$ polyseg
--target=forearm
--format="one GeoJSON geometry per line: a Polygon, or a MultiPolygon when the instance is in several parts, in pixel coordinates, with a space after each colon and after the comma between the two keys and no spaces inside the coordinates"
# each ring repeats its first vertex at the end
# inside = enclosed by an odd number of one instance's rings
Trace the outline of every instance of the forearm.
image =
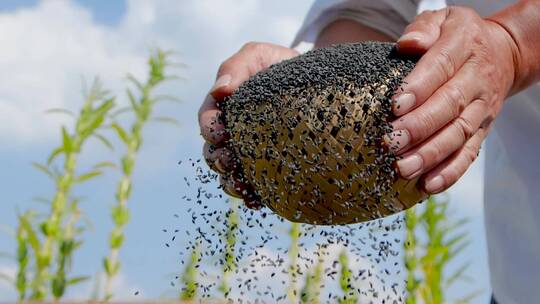
{"type": "Polygon", "coordinates": [[[515,69],[514,83],[512,93],[516,93],[534,83],[540,80],[540,16],[540,0],[523,0],[511,6],[488,18],[505,28],[511,38],[511,42],[514,52],[513,56],[515,69]]]}
{"type": "Polygon", "coordinates": [[[316,49],[317,48],[325,47],[333,44],[355,42],[371,40],[380,41],[391,41],[395,40],[383,33],[357,22],[346,19],[340,19],[331,23],[322,30],[319,35],[315,44],[316,49]]]}

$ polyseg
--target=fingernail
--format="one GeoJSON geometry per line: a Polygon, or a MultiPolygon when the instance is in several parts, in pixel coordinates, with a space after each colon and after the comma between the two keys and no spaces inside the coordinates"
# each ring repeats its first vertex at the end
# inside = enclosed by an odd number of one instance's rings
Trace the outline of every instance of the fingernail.
{"type": "Polygon", "coordinates": [[[442,176],[438,175],[433,178],[429,179],[425,184],[426,191],[430,193],[437,193],[443,190],[444,184],[444,179],[442,176]]]}
{"type": "Polygon", "coordinates": [[[213,92],[219,88],[226,86],[230,84],[232,78],[230,74],[227,74],[220,76],[216,81],[210,92],[213,92]]]}
{"type": "Polygon", "coordinates": [[[418,155],[414,154],[401,160],[397,161],[397,164],[399,172],[402,176],[406,178],[411,179],[417,176],[421,173],[423,162],[422,158],[418,155]]]}
{"type": "Polygon", "coordinates": [[[393,111],[396,116],[400,116],[410,111],[414,106],[416,102],[416,99],[414,94],[410,93],[403,93],[399,95],[394,99],[393,110],[393,111]]]}
{"type": "Polygon", "coordinates": [[[396,130],[391,133],[384,136],[384,140],[389,149],[393,152],[399,151],[400,150],[405,147],[409,144],[410,140],[409,132],[406,130],[396,130]]]}
{"type": "Polygon", "coordinates": [[[407,40],[415,40],[420,41],[424,40],[425,35],[419,32],[410,32],[402,36],[398,39],[398,43],[399,42],[407,40]]]}

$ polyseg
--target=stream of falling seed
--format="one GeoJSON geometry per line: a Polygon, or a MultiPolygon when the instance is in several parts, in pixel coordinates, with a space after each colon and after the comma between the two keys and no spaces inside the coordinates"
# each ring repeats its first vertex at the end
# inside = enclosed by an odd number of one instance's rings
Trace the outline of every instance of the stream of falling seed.
{"type": "MultiPolygon", "coordinates": [[[[184,172],[194,169],[194,173],[183,179],[184,187],[188,190],[181,196],[182,204],[172,216],[172,226],[161,228],[164,235],[164,246],[178,258],[178,274],[181,272],[193,249],[198,245],[202,255],[198,263],[198,299],[224,299],[219,289],[221,278],[221,270],[225,261],[225,239],[228,227],[228,215],[232,207],[239,216],[239,223],[235,248],[235,270],[230,277],[226,300],[236,303],[289,303],[285,288],[290,285],[288,256],[289,242],[288,230],[292,224],[266,209],[254,211],[231,201],[219,188],[218,175],[209,170],[198,158],[178,163],[184,172]]],[[[403,303],[405,298],[404,277],[401,271],[402,219],[401,215],[355,225],[339,226],[320,226],[301,224],[297,259],[298,271],[294,274],[299,298],[307,275],[312,272],[322,256],[324,261],[323,275],[319,298],[322,303],[335,303],[344,297],[339,288],[340,266],[337,260],[340,251],[346,248],[352,273],[351,284],[362,303],[403,303]]],[[[177,275],[171,277],[170,286],[180,293],[183,287],[177,275]]]]}
{"type": "MultiPolygon", "coordinates": [[[[399,211],[384,199],[394,194],[394,181],[397,177],[393,164],[397,157],[380,146],[382,136],[391,132],[391,96],[403,78],[415,65],[415,59],[396,58],[392,43],[369,43],[341,45],[313,51],[273,66],[249,79],[224,104],[226,130],[231,136],[229,142],[237,155],[247,161],[238,164],[244,182],[256,187],[263,206],[268,206],[291,219],[327,224],[338,222],[348,223],[377,218],[399,211]],[[303,192],[309,200],[298,200],[302,205],[289,201],[288,194],[303,192]],[[324,201],[342,201],[343,205],[325,206],[324,201]],[[351,184],[364,187],[350,192],[351,184]],[[291,208],[292,212],[279,212],[280,208],[291,208]],[[353,117],[354,113],[361,113],[360,117],[353,117]]],[[[174,216],[179,226],[161,228],[166,237],[164,247],[177,252],[180,266],[189,258],[192,251],[199,245],[202,254],[198,262],[198,299],[224,299],[236,303],[289,303],[287,292],[291,283],[296,286],[296,296],[300,298],[307,276],[311,275],[319,261],[323,261],[323,275],[319,298],[321,302],[336,303],[344,298],[340,288],[340,264],[337,256],[346,249],[352,274],[349,284],[357,296],[359,303],[403,303],[405,298],[404,277],[402,273],[402,217],[398,216],[343,226],[329,226],[301,225],[295,268],[289,266],[290,223],[268,209],[253,211],[228,198],[218,186],[218,175],[208,170],[202,159],[190,159],[179,163],[183,171],[195,171],[183,177],[182,205],[174,216]],[[234,271],[228,278],[228,289],[223,296],[219,291],[225,259],[226,239],[231,211],[239,216],[234,253],[234,271]]],[[[176,275],[169,285],[174,288],[182,289],[176,275]]]]}

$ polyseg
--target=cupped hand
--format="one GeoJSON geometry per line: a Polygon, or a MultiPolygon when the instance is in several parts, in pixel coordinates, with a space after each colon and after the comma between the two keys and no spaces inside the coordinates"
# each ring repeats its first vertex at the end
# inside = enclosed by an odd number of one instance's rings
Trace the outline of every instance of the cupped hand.
{"type": "Polygon", "coordinates": [[[404,79],[404,83],[395,94],[393,109],[397,118],[392,124],[395,130],[386,138],[389,148],[401,156],[397,163],[400,174],[405,178],[412,179],[420,176],[424,190],[428,193],[438,193],[448,188],[460,178],[478,155],[481,144],[513,86],[515,69],[514,64],[515,44],[512,38],[504,28],[494,21],[482,18],[471,9],[460,7],[449,7],[442,10],[425,12],[419,15],[406,29],[404,34],[398,41],[398,49],[399,53],[423,55],[414,70],[404,79]]]}
{"type": "Polygon", "coordinates": [[[235,166],[237,162],[231,150],[226,145],[228,135],[224,127],[219,103],[229,96],[244,82],[258,72],[267,68],[271,65],[298,55],[297,51],[281,46],[265,43],[250,42],[246,44],[235,54],[222,63],[218,71],[215,83],[200,108],[199,113],[199,122],[201,134],[206,141],[203,148],[204,157],[210,168],[219,173],[221,186],[225,192],[232,196],[244,199],[247,207],[259,207],[253,189],[247,184],[243,183],[239,180],[235,166]]]}

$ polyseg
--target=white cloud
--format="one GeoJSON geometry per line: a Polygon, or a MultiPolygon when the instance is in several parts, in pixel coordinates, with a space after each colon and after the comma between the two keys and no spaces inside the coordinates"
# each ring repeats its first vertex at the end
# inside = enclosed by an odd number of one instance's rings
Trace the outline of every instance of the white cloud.
{"type": "MultiPolygon", "coordinates": [[[[81,102],[80,88],[82,76],[89,80],[98,74],[111,90],[121,92],[124,76],[128,71],[140,76],[145,66],[145,58],[150,48],[157,46],[178,50],[198,69],[190,73],[206,73],[214,70],[225,54],[230,54],[248,40],[266,40],[287,44],[300,24],[301,18],[283,14],[267,15],[260,1],[249,0],[235,1],[215,1],[211,0],[178,2],[170,0],[153,1],[135,0],[128,1],[128,12],[117,27],[107,27],[96,24],[87,10],[68,0],[42,1],[36,7],[0,14],[0,84],[0,142],[13,145],[22,144],[39,144],[48,141],[57,131],[58,122],[66,122],[43,114],[46,109],[54,107],[77,109],[81,102]]],[[[198,84],[192,88],[203,91],[212,84],[198,84]]]]}
{"type": "Polygon", "coordinates": [[[122,48],[114,47],[114,36],[107,32],[106,28],[94,24],[88,12],[68,1],[42,1],[37,7],[8,14],[0,14],[0,81],[2,85],[0,92],[0,142],[9,144],[26,143],[42,143],[49,139],[52,134],[56,134],[59,119],[44,115],[45,110],[55,107],[63,107],[76,110],[81,101],[81,77],[91,78],[96,75],[100,75],[110,87],[118,88],[126,71],[139,72],[144,63],[141,57],[134,52],[126,52],[122,48]]]}

